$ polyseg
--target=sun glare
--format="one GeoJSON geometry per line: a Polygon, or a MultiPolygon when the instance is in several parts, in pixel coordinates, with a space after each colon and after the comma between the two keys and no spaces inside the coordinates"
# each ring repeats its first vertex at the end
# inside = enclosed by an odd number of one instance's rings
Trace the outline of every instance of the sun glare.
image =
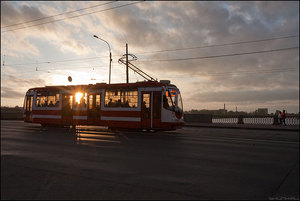
{"type": "Polygon", "coordinates": [[[75,103],[76,101],[79,105],[80,103],[80,101],[83,95],[81,92],[77,92],[75,95],[75,103]]]}

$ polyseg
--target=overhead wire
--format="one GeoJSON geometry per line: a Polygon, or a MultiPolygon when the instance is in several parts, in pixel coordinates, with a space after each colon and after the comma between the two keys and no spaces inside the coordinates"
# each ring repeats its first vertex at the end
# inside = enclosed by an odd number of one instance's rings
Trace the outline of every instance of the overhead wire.
{"type": "Polygon", "coordinates": [[[168,49],[162,50],[149,51],[143,52],[138,52],[134,54],[145,54],[158,53],[174,51],[179,51],[195,49],[206,48],[213,47],[217,47],[233,45],[242,44],[252,43],[268,41],[275,40],[291,38],[299,37],[299,35],[292,35],[288,36],[278,37],[262,39],[256,40],[244,41],[228,43],[221,44],[217,44],[202,46],[189,47],[183,48],[168,49]]]}
{"type": "Polygon", "coordinates": [[[249,52],[239,53],[229,54],[217,55],[209,56],[195,57],[177,58],[170,59],[146,60],[137,60],[137,62],[159,62],[176,61],[182,61],[191,60],[206,59],[217,58],[224,57],[237,56],[244,55],[255,54],[271,52],[282,51],[284,51],[298,49],[299,47],[295,46],[297,47],[292,47],[276,49],[267,50],[259,51],[249,52]]]}
{"type": "MultiPolygon", "coordinates": [[[[279,51],[291,50],[299,48],[300,47],[289,47],[291,48],[287,48],[275,49],[262,51],[250,52],[240,53],[221,55],[217,55],[201,57],[183,58],[159,60],[147,60],[137,61],[140,62],[147,62],[166,61],[181,61],[185,60],[202,59],[215,58],[219,57],[236,56],[250,54],[254,54],[279,51]]],[[[96,59],[104,57],[108,57],[106,56],[103,56],[99,57],[95,57],[76,59],[59,60],[53,61],[37,62],[33,63],[19,64],[6,64],[7,66],[10,65],[28,65],[32,64],[33,65],[46,63],[48,64],[58,62],[71,62],[81,60],[87,60],[96,59]]],[[[75,67],[78,68],[94,68],[90,66],[85,66],[87,67],[75,67]]],[[[56,69],[60,70],[60,68],[52,68],[49,70],[56,70],[56,69]]],[[[222,74],[229,74],[230,72],[225,72],[222,74]]],[[[286,36],[288,37],[279,37],[282,38],[286,38],[291,36],[286,36]]],[[[67,68],[69,67],[63,66],[63,68],[67,68]]],[[[231,72],[237,74],[239,72],[231,72]]],[[[74,66],[73,66],[69,68],[74,68],[74,66]]],[[[93,66],[96,67],[101,67],[99,66],[93,66]]],[[[255,40],[258,41],[262,41],[260,40],[255,40]]],[[[264,72],[267,73],[271,73],[269,72],[264,72]]],[[[122,55],[118,55],[116,56],[120,56],[122,55]]],[[[43,70],[46,68],[42,68],[43,70]]],[[[290,71],[290,69],[287,70],[290,71]]],[[[281,72],[280,69],[279,72],[281,72]]],[[[268,39],[263,39],[266,40],[268,39]]],[[[105,67],[107,66],[102,66],[105,67]]],[[[277,69],[272,69],[275,70],[277,69]]],[[[296,69],[291,69],[294,70],[296,69]]],[[[243,72],[246,73],[248,72],[243,72]]]]}
{"type": "Polygon", "coordinates": [[[48,68],[37,67],[37,70],[33,70],[27,71],[26,72],[43,71],[41,70],[54,71],[60,70],[62,71],[71,69],[72,70],[82,69],[85,68],[85,69],[92,68],[108,68],[108,66],[100,65],[102,66],[92,65],[90,66],[81,66],[77,67],[71,66],[63,66],[63,68],[60,67],[48,68]]]}
{"type": "MultiPolygon", "coordinates": [[[[245,41],[238,42],[223,44],[216,44],[208,46],[193,47],[181,48],[165,50],[160,50],[149,52],[141,52],[135,53],[135,54],[154,53],[170,51],[177,51],[191,49],[202,48],[213,47],[222,46],[239,44],[266,41],[281,39],[288,38],[297,37],[300,35],[290,35],[292,36],[287,36],[274,38],[262,39],[261,40],[245,41]]],[[[46,61],[30,63],[26,63],[8,64],[4,64],[7,65],[14,66],[21,65],[25,65],[42,64],[46,64],[62,62],[70,62],[84,60],[90,60],[108,57],[104,55],[102,56],[94,57],[75,59],[58,60],[46,61]]],[[[124,55],[122,54],[118,54],[120,55],[113,55],[113,57],[119,57],[124,55]]],[[[137,62],[142,61],[144,60],[137,60],[137,62]]],[[[211,58],[214,58],[216,56],[211,56],[211,58]]],[[[204,58],[210,58],[210,56],[206,57],[204,58]]]]}
{"type": "MultiPolygon", "coordinates": [[[[108,67],[106,66],[88,66],[84,67],[76,67],[76,69],[81,68],[86,68],[101,67],[108,67]]],[[[233,74],[241,73],[239,72],[225,72],[216,74],[217,75],[220,74],[218,75],[222,74],[235,73],[233,74]]],[[[49,69],[41,68],[44,70],[49,70],[47,71],[51,70],[49,71],[54,70],[59,70],[62,68],[53,68],[49,69]]],[[[268,50],[268,52],[273,51],[275,51],[275,50],[268,50]]],[[[267,52],[265,51],[261,51],[258,53],[267,52]]],[[[65,66],[64,66],[64,69],[69,68],[65,66]]],[[[276,70],[278,71],[278,69],[272,69],[273,71],[276,70]]],[[[69,67],[71,68],[74,68],[74,66],[69,67]]],[[[209,58],[214,57],[216,56],[212,56],[209,58]]],[[[239,55],[243,54],[241,53],[239,54],[237,55],[239,55]]],[[[220,57],[221,57],[221,55],[217,55],[220,57]]],[[[244,73],[248,73],[248,72],[242,72],[244,73]]],[[[227,55],[222,55],[225,56],[229,56],[227,55]]],[[[246,54],[250,54],[249,52],[246,54]]],[[[280,72],[281,72],[280,68],[279,71],[280,72]]],[[[288,48],[283,49],[285,50],[288,48]]],[[[280,49],[277,49],[276,52],[278,50],[280,49]]],[[[259,52],[254,52],[257,53],[259,52]]],[[[289,70],[291,69],[286,69],[289,70]]],[[[250,73],[252,72],[249,72],[249,74],[250,73]]],[[[290,47],[289,49],[291,49],[290,47]]],[[[254,53],[253,51],[252,53],[254,53]]],[[[187,57],[186,59],[188,59],[187,57]]],[[[117,64],[116,62],[115,64],[117,64]]],[[[292,70],[294,70],[293,68],[292,70]]],[[[296,68],[295,70],[297,70],[296,68]]],[[[41,71],[40,69],[39,71],[41,71]]],[[[257,72],[256,70],[255,72],[257,72]]],[[[261,72],[263,72],[262,70],[261,72]]]]}
{"type": "Polygon", "coordinates": [[[144,1],[139,1],[137,2],[125,4],[118,6],[97,11],[95,11],[91,12],[78,15],[74,16],[72,16],[64,18],[42,23],[31,25],[24,27],[18,28],[7,30],[1,31],[1,33],[2,33],[18,30],[27,28],[41,25],[55,22],[59,21],[63,21],[63,20],[75,18],[83,16],[92,14],[106,11],[115,9],[123,7],[132,5],[143,2],[144,1]]]}
{"type": "MultiPolygon", "coordinates": [[[[92,57],[87,58],[73,59],[57,60],[36,62],[34,63],[24,63],[8,64],[4,64],[7,66],[21,66],[26,65],[43,64],[49,64],[53,63],[68,62],[78,61],[85,60],[92,60],[102,58],[109,57],[102,55],[104,56],[92,57]]],[[[116,56],[112,56],[114,57],[123,56],[121,55],[114,55],[116,56]]]]}
{"type": "Polygon", "coordinates": [[[14,24],[12,24],[0,27],[3,28],[1,29],[9,27],[16,26],[29,23],[38,21],[46,19],[55,17],[63,15],[72,13],[77,12],[84,10],[93,8],[105,5],[112,3],[118,2],[116,1],[110,1],[112,2],[108,2],[100,4],[99,4],[92,6],[84,8],[83,8],[76,10],[66,12],[62,12],[62,13],[50,16],[40,18],[28,21],[18,23],[14,24]]]}
{"type": "MultiPolygon", "coordinates": [[[[194,77],[205,76],[215,77],[213,76],[226,76],[228,77],[230,75],[243,75],[260,74],[264,74],[283,73],[295,71],[299,71],[299,69],[295,67],[296,68],[290,68],[274,69],[264,70],[246,71],[239,71],[235,72],[229,71],[229,72],[211,73],[199,74],[195,74],[191,75],[194,77]]],[[[174,76],[170,76],[168,77],[177,78],[182,78],[185,76],[181,74],[182,75],[174,76]]]]}
{"type": "Polygon", "coordinates": [[[203,74],[204,76],[208,75],[213,76],[217,76],[221,75],[221,76],[225,75],[229,75],[244,74],[251,74],[256,73],[254,74],[263,73],[271,73],[284,72],[295,71],[299,70],[295,67],[292,67],[288,68],[277,68],[261,70],[257,70],[241,71],[230,71],[226,72],[212,73],[207,73],[203,74]]]}
{"type": "MultiPolygon", "coordinates": [[[[300,48],[298,47],[293,47],[289,48],[285,48],[269,50],[252,52],[241,53],[229,54],[221,55],[217,55],[201,57],[178,58],[172,59],[150,60],[142,60],[137,62],[154,62],[175,61],[181,61],[188,60],[201,59],[216,58],[220,57],[237,56],[241,55],[254,54],[270,52],[281,51],[290,50],[300,48]]],[[[175,51],[188,50],[202,48],[213,47],[217,47],[230,45],[243,44],[256,42],[260,42],[274,40],[297,37],[300,35],[291,35],[293,36],[289,36],[273,38],[257,40],[250,41],[238,42],[223,44],[219,44],[203,46],[193,47],[181,48],[164,50],[160,50],[148,52],[142,52],[136,54],[139,54],[159,53],[162,52],[175,51]]],[[[47,23],[51,23],[57,21],[61,21],[67,19],[81,16],[104,11],[113,9],[130,5],[140,2],[134,2],[136,3],[126,4],[119,6],[89,13],[87,13],[76,16],[69,17],[61,19],[48,22],[45,22],[47,23]]],[[[71,59],[70,60],[66,60],[58,61],[47,62],[31,63],[32,64],[52,63],[59,62],[63,62],[76,61],[71,59]]],[[[79,10],[67,12],[68,13],[75,12],[83,9],[79,9],[79,10]]],[[[91,58],[88,58],[84,59],[77,59],[80,60],[84,60],[93,59],[91,58]]],[[[40,24],[36,24],[31,26],[37,26],[45,23],[42,23],[40,24]]],[[[12,65],[25,65],[23,64],[11,64],[12,65]]],[[[7,30],[9,31],[13,31],[18,29],[14,29],[12,30],[7,30]]],[[[13,26],[15,25],[8,25],[6,27],[13,26]]],[[[48,16],[50,17],[45,17],[47,18],[54,17],[52,16],[48,16]]],[[[35,21],[42,20],[40,19],[36,19],[35,21]]],[[[64,14],[62,13],[58,15],[57,16],[64,14]]],[[[29,23],[29,21],[27,22],[23,22],[25,23],[29,23]]],[[[28,28],[26,27],[22,27],[22,29],[24,28],[28,28]]],[[[84,8],[84,9],[88,9],[89,8],[84,8]]],[[[86,68],[90,68],[88,67],[83,67],[86,68]]],[[[1,28],[5,28],[5,27],[1,27],[1,28]]],[[[2,32],[6,32],[8,31],[4,31],[2,32]]],[[[10,64],[6,64],[6,65],[10,65],[10,64]]],[[[19,24],[14,24],[17,25],[19,24]]]]}
{"type": "MultiPolygon", "coordinates": [[[[190,76],[195,77],[203,76],[216,77],[227,77],[231,75],[233,76],[235,75],[240,76],[247,75],[253,75],[266,74],[285,73],[299,71],[299,68],[295,67],[291,67],[287,68],[272,68],[264,70],[259,70],[239,71],[233,71],[211,73],[199,74],[188,75],[190,78],[190,76]]],[[[39,70],[38,68],[37,72],[41,72],[39,71],[50,73],[55,73],[50,71],[56,71],[61,69],[57,69],[39,70]]],[[[80,68],[89,68],[91,69],[98,68],[102,67],[103,68],[108,66],[90,66],[88,67],[77,67],[80,68]]],[[[176,78],[183,78],[186,76],[183,74],[178,75],[169,76],[167,77],[176,78]]],[[[21,75],[36,72],[36,70],[31,70],[33,71],[27,71],[23,73],[21,75]]],[[[123,68],[122,68],[121,72],[125,72],[123,68]]],[[[55,74],[59,74],[57,71],[55,74]]]]}

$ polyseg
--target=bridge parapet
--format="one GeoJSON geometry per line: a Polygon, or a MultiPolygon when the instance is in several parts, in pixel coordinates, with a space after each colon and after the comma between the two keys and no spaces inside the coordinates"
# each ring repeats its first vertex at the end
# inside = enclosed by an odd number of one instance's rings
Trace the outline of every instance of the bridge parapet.
{"type": "MultiPolygon", "coordinates": [[[[277,115],[271,116],[273,115],[263,115],[265,116],[259,115],[219,115],[197,114],[185,114],[184,117],[185,122],[190,123],[214,123],[243,124],[247,124],[268,125],[279,125],[279,120],[277,115]]],[[[287,115],[285,121],[287,125],[299,125],[299,115],[287,115]]]]}

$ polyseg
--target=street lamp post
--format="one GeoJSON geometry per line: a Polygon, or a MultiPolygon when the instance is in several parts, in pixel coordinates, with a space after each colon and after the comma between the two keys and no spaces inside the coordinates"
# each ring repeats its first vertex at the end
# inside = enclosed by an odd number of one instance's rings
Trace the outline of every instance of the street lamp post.
{"type": "Polygon", "coordinates": [[[109,85],[111,81],[111,66],[112,58],[111,49],[109,43],[103,39],[99,38],[98,36],[94,35],[94,37],[103,41],[106,43],[107,43],[108,47],[109,47],[110,57],[109,72],[109,85]]]}

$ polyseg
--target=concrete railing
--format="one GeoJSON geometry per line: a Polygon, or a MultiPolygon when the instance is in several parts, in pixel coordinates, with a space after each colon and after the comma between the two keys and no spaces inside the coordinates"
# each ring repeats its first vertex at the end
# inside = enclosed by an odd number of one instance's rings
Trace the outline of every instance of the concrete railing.
{"type": "MultiPolygon", "coordinates": [[[[279,125],[279,122],[277,114],[273,116],[269,115],[261,116],[263,115],[244,115],[246,116],[238,115],[219,115],[199,114],[184,114],[184,118],[185,122],[190,123],[220,123],[241,124],[250,124],[271,125],[279,125]]],[[[287,125],[299,125],[299,115],[287,115],[285,121],[287,125]]]]}

